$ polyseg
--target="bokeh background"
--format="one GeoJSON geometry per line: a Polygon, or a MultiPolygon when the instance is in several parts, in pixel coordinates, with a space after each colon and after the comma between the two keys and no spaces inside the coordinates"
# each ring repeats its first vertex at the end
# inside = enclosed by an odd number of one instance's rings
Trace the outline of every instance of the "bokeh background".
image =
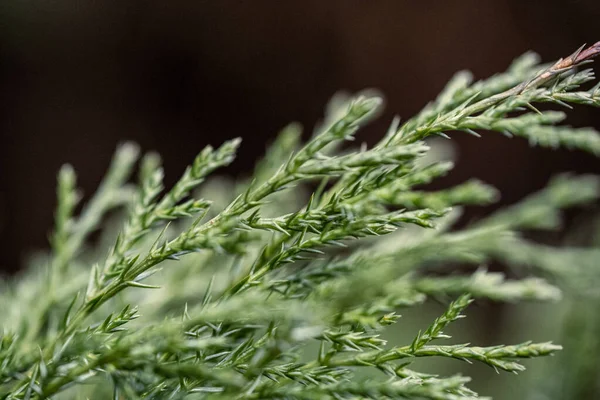
{"type": "MultiPolygon", "coordinates": [[[[85,194],[91,193],[101,178],[116,145],[125,140],[138,141],[144,150],[158,149],[164,158],[167,183],[174,181],[201,148],[240,135],[244,140],[239,157],[227,173],[245,174],[280,128],[292,120],[302,122],[309,136],[328,99],[339,89],[355,91],[370,87],[380,88],[387,98],[386,114],[357,135],[359,140],[374,144],[383,134],[394,113],[409,118],[438,93],[455,71],[468,68],[480,79],[505,69],[513,58],[532,48],[547,62],[569,54],[582,44],[600,41],[600,3],[596,0],[567,1],[479,0],[451,1],[315,0],[293,1],[107,0],[1,0],[0,5],[0,268],[6,272],[18,271],[24,256],[34,249],[45,248],[52,223],[56,172],[63,162],[73,163],[85,194]]],[[[600,172],[599,160],[579,152],[531,149],[525,141],[491,134],[479,139],[463,134],[454,134],[459,160],[456,171],[439,185],[450,185],[474,176],[498,187],[503,195],[501,204],[511,203],[542,186],[558,171],[600,172]]],[[[600,127],[600,110],[580,107],[570,113],[570,125],[600,127]]],[[[492,343],[497,340],[499,310],[493,307],[492,318],[473,319],[488,323],[468,325],[492,343]]],[[[499,394],[521,399],[511,379],[493,378],[499,394]]],[[[518,316],[510,320],[516,333],[527,318],[518,316]]]]}

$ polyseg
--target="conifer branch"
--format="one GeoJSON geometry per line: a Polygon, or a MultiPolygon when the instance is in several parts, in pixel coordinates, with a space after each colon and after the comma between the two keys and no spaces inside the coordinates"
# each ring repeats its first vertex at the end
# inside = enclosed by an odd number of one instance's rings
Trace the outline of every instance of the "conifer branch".
{"type": "Polygon", "coordinates": [[[340,144],[354,139],[356,131],[379,112],[383,100],[367,92],[346,101],[336,97],[329,107],[323,126],[302,146],[298,124],[286,128],[246,183],[235,186],[222,178],[216,186],[205,181],[212,172],[233,162],[240,139],[203,149],[171,189],[165,190],[159,157],[154,152],[142,157],[137,184],[127,184],[139,150],[130,144],[119,147],[105,179],[77,216],[78,194],[74,169],[67,165],[59,171],[54,230],[50,240],[51,250],[40,265],[33,263],[19,279],[2,281],[0,310],[4,323],[0,344],[0,398],[10,400],[58,398],[65,393],[84,399],[90,390],[102,398],[197,399],[304,399],[381,398],[449,400],[481,398],[465,386],[470,379],[458,376],[438,377],[407,369],[414,358],[441,357],[485,364],[501,371],[523,372],[522,359],[551,355],[562,348],[549,342],[484,347],[467,344],[441,345],[433,342],[448,337],[442,332],[460,318],[470,303],[482,299],[505,302],[560,300],[562,291],[592,292],[598,276],[598,249],[546,246],[524,238],[522,230],[549,230],[561,225],[561,210],[596,201],[600,196],[600,182],[596,176],[562,175],[552,180],[546,188],[516,204],[454,230],[458,206],[488,205],[499,197],[497,189],[477,180],[433,192],[424,186],[451,172],[454,164],[445,160],[422,161],[431,150],[425,139],[459,130],[478,136],[486,130],[524,138],[534,145],[585,151],[599,156],[600,136],[594,129],[560,125],[567,115],[560,111],[537,111],[538,102],[568,108],[577,105],[600,106],[599,85],[582,89],[595,79],[591,70],[576,70],[600,53],[600,42],[543,67],[531,52],[516,60],[505,73],[473,83],[470,73],[457,73],[434,102],[403,124],[397,117],[377,146],[340,152],[340,144]],[[408,344],[386,343],[381,333],[400,319],[399,309],[420,306],[429,298],[450,302],[446,311],[408,344]],[[88,243],[90,234],[99,229],[112,241],[108,254],[101,255],[88,243]],[[519,269],[519,280],[480,266],[495,260],[519,269]],[[103,223],[106,213],[121,206],[125,215],[117,233],[103,223]],[[384,373],[366,381],[355,378],[357,368],[384,373]],[[455,271],[456,263],[475,268],[455,271]],[[237,195],[224,202],[230,187],[237,195]]]}

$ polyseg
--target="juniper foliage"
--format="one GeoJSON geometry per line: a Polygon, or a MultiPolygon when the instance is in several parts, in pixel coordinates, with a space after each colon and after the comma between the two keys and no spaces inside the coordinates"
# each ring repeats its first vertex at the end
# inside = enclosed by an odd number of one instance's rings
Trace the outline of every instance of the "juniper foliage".
{"type": "Polygon", "coordinates": [[[600,155],[600,136],[593,130],[558,125],[566,115],[560,111],[538,111],[536,104],[600,106],[600,84],[586,90],[580,88],[595,79],[591,70],[579,68],[600,52],[600,42],[548,66],[539,65],[537,56],[529,52],[516,60],[506,72],[475,83],[468,72],[457,73],[436,100],[403,124],[395,118],[383,139],[376,146],[340,153],[340,144],[354,139],[356,131],[378,113],[382,100],[366,92],[352,98],[333,101],[322,124],[308,142],[302,145],[300,128],[292,124],[282,132],[246,183],[234,185],[223,179],[206,181],[210,173],[233,162],[240,139],[228,141],[216,149],[206,147],[171,189],[164,189],[159,156],[152,153],[142,157],[137,184],[128,183],[138,157],[138,148],[131,143],[119,147],[103,183],[76,216],[80,197],[73,168],[66,166],[59,170],[55,222],[49,255],[35,258],[20,276],[4,280],[1,293],[0,392],[3,399],[135,398],[156,399],[423,399],[447,400],[480,398],[466,386],[470,379],[459,375],[439,377],[408,368],[416,357],[446,357],[516,373],[524,370],[521,359],[551,355],[562,347],[546,341],[484,347],[467,344],[444,344],[446,327],[458,321],[475,298],[507,302],[558,300],[562,292],[555,284],[572,285],[574,275],[585,285],[600,254],[593,248],[553,248],[526,240],[520,231],[554,229],[560,222],[560,210],[594,201],[600,194],[600,180],[594,176],[560,175],[545,189],[508,208],[457,230],[452,228],[463,205],[485,205],[499,198],[496,189],[475,179],[445,190],[429,191],[422,187],[453,169],[451,161],[431,160],[427,139],[460,130],[477,136],[485,130],[526,138],[531,144],[552,148],[565,147],[600,155]],[[389,346],[380,334],[399,320],[401,308],[418,306],[429,298],[451,300],[445,312],[428,326],[416,328],[413,342],[389,346]],[[517,281],[479,267],[472,272],[448,274],[448,266],[458,263],[478,266],[496,259],[531,275],[517,281]],[[121,209],[122,223],[107,217],[121,209]],[[100,229],[100,239],[93,243],[89,236],[100,229]],[[380,372],[364,379],[363,369],[380,372]]]}

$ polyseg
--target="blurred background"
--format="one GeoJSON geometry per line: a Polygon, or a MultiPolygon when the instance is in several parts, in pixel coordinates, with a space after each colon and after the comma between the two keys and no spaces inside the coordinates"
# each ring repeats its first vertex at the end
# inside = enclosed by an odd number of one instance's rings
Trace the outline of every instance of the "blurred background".
{"type": "MultiPolygon", "coordinates": [[[[358,134],[358,140],[373,144],[382,136],[394,113],[409,118],[440,91],[454,72],[467,68],[479,79],[504,70],[515,57],[532,48],[547,62],[568,55],[582,44],[600,41],[600,3],[596,0],[567,1],[477,0],[465,1],[364,1],[342,0],[267,1],[133,0],[108,1],[53,0],[37,1],[3,0],[0,4],[0,269],[14,273],[29,250],[47,247],[55,202],[55,174],[62,163],[73,163],[85,194],[91,193],[100,180],[118,142],[136,140],[144,150],[158,149],[164,159],[167,183],[172,183],[205,144],[215,145],[238,135],[244,139],[239,157],[227,173],[246,174],[280,128],[292,120],[303,123],[307,137],[329,98],[340,89],[355,91],[370,87],[380,88],[387,98],[386,114],[358,134]]],[[[454,134],[458,155],[457,169],[439,185],[447,186],[475,176],[499,188],[503,195],[501,204],[511,203],[542,187],[557,171],[600,172],[599,160],[580,152],[531,149],[525,141],[489,134],[480,139],[463,134],[454,134]]],[[[477,386],[483,393],[522,398],[515,386],[520,379],[495,377],[484,372],[498,389],[477,386]]],[[[569,124],[600,128],[600,110],[580,107],[570,113],[569,124]]],[[[498,342],[497,325],[475,322],[487,320],[483,314],[469,326],[491,342],[498,342]]],[[[528,318],[516,316],[508,325],[514,334],[528,318]]],[[[535,338],[542,340],[556,338],[546,331],[535,338]]],[[[431,311],[434,317],[442,308],[431,311]]]]}

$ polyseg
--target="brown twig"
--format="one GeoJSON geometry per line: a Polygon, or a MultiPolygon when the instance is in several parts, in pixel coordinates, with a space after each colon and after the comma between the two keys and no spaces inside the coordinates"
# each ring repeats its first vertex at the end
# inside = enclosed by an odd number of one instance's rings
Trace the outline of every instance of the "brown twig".
{"type": "Polygon", "coordinates": [[[472,115],[482,111],[512,96],[517,95],[527,90],[531,90],[544,84],[557,75],[572,69],[584,63],[589,62],[593,58],[600,54],[600,41],[584,50],[585,45],[581,47],[569,56],[563,59],[561,58],[554,64],[531,79],[503,92],[487,98],[473,104],[462,111],[462,115],[472,115]]]}

